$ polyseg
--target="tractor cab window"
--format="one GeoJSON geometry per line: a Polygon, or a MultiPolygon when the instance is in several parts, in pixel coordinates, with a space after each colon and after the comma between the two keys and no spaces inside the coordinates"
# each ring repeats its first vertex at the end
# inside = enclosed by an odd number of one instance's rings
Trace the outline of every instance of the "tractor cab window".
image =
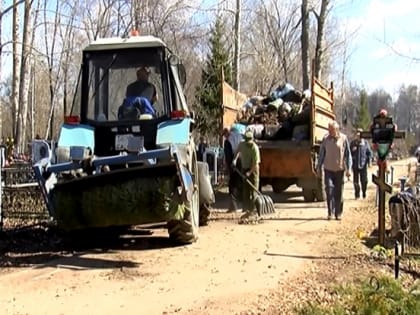
{"type": "Polygon", "coordinates": [[[148,48],[140,50],[125,50],[112,53],[108,52],[94,52],[86,54],[87,62],[87,80],[85,80],[87,87],[86,115],[87,119],[100,122],[107,121],[145,119],[153,119],[161,117],[168,114],[168,109],[164,107],[163,87],[167,80],[164,79],[162,65],[162,54],[158,48],[148,48]]]}

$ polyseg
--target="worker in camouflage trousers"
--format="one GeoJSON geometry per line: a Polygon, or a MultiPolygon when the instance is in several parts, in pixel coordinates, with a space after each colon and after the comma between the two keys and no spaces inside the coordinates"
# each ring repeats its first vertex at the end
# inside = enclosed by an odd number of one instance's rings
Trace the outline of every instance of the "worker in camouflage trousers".
{"type": "MultiPolygon", "coordinates": [[[[259,175],[260,153],[258,146],[254,141],[254,139],[252,131],[247,131],[244,136],[244,142],[239,143],[237,151],[233,162],[233,166],[236,167],[236,163],[239,157],[241,160],[241,172],[250,182],[255,188],[259,189],[259,175]]],[[[256,193],[252,187],[245,181],[243,184],[243,211],[245,212],[240,219],[240,223],[249,220],[259,219],[255,206],[256,193]]]]}

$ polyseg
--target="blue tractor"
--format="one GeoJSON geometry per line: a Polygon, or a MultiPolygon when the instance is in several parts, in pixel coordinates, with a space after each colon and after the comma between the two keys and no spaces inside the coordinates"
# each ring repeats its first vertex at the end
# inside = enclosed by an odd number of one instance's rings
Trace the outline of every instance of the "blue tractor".
{"type": "Polygon", "coordinates": [[[127,38],[105,38],[94,41],[84,49],[78,93],[71,112],[63,124],[54,148],[36,147],[41,151],[40,158],[33,167],[50,215],[61,229],[68,231],[96,228],[121,227],[161,222],[166,222],[170,238],[179,243],[192,243],[197,239],[199,226],[207,223],[209,214],[208,205],[215,201],[207,165],[197,161],[196,148],[192,134],[194,126],[194,117],[186,102],[182,89],[185,79],[185,70],[180,61],[159,38],[151,36],[134,36],[127,38]],[[141,82],[137,93],[127,86],[138,81],[139,70],[147,71],[147,83],[141,82]],[[146,86],[146,91],[141,91],[142,84],[146,86]]]}

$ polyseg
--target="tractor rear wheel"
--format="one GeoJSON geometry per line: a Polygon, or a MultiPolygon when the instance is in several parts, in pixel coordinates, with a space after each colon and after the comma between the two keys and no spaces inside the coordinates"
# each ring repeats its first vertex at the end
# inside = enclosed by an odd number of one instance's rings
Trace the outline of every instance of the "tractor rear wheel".
{"type": "Polygon", "coordinates": [[[183,202],[185,209],[183,219],[179,220],[172,220],[168,221],[167,226],[170,238],[174,241],[181,244],[189,244],[194,242],[198,239],[199,219],[199,184],[197,162],[195,154],[192,159],[190,170],[193,184],[194,186],[194,190],[190,201],[183,202]]]}

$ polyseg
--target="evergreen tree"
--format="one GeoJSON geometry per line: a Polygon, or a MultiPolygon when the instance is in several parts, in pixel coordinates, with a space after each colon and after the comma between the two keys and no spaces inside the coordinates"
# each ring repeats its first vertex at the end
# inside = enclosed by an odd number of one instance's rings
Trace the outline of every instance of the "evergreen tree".
{"type": "Polygon", "coordinates": [[[226,33],[221,18],[218,17],[212,30],[209,42],[210,49],[201,77],[201,82],[196,91],[196,119],[199,132],[211,139],[217,139],[221,128],[222,103],[221,94],[222,70],[224,75],[224,80],[232,85],[232,70],[229,58],[229,52],[225,47],[223,35],[226,33]]]}
{"type": "Polygon", "coordinates": [[[363,89],[360,93],[360,105],[358,111],[356,120],[355,125],[356,128],[360,128],[364,130],[368,129],[371,123],[371,118],[369,113],[368,104],[368,97],[367,92],[363,89]]]}

